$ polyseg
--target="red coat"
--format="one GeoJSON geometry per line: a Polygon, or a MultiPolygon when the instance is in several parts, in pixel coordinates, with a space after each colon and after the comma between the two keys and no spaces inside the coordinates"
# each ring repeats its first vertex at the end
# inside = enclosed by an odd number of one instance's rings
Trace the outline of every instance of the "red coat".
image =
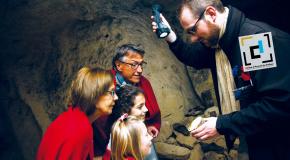
{"type": "MultiPolygon", "coordinates": [[[[150,83],[144,76],[141,76],[140,83],[137,85],[144,91],[145,99],[145,104],[148,110],[147,114],[146,115],[145,124],[148,126],[155,126],[160,132],[161,120],[161,115],[159,107],[157,101],[150,83]]],[[[100,156],[104,154],[108,145],[111,128],[112,123],[107,123],[108,116],[103,116],[99,118],[93,123],[94,133],[94,150],[95,156],[100,156]]],[[[112,72],[115,76],[116,72],[116,71],[112,70],[112,72]]],[[[116,83],[116,79],[115,81],[115,85],[116,83]]]]}
{"type": "Polygon", "coordinates": [[[47,129],[43,137],[39,146],[36,158],[38,160],[50,160],[61,159],[80,160],[84,160],[88,158],[93,159],[93,132],[91,124],[88,118],[85,113],[81,111],[79,107],[74,108],[70,107],[67,111],[58,116],[50,125],[47,129]]]}

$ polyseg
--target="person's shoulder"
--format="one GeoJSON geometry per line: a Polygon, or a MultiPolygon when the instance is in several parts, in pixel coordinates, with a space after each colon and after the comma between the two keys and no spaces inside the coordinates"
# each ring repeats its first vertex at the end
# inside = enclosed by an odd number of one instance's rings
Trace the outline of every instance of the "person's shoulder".
{"type": "Polygon", "coordinates": [[[53,139],[57,139],[60,141],[62,141],[70,143],[80,143],[87,142],[92,136],[93,131],[91,125],[90,125],[85,121],[76,117],[74,118],[69,118],[72,116],[66,115],[59,117],[62,119],[58,119],[58,121],[53,122],[53,124],[49,126],[46,132],[46,136],[51,137],[53,137],[53,139]]]}
{"type": "Polygon", "coordinates": [[[141,77],[141,81],[140,79],[141,83],[149,83],[150,85],[150,82],[146,77],[142,75],[141,77]]]}
{"type": "Polygon", "coordinates": [[[76,136],[77,137],[81,135],[88,134],[91,132],[92,132],[92,127],[90,123],[88,118],[85,113],[78,108],[74,108],[69,110],[69,115],[67,115],[67,120],[66,124],[67,132],[73,132],[69,135],[74,136],[76,136]]]}
{"type": "Polygon", "coordinates": [[[146,77],[142,76],[141,77],[140,82],[140,86],[144,91],[144,88],[149,88],[147,87],[152,88],[152,86],[150,82],[146,77]]]}
{"type": "Polygon", "coordinates": [[[270,29],[269,28],[268,24],[267,24],[263,22],[253,20],[246,18],[246,19],[242,26],[241,25],[241,29],[242,35],[246,35],[255,34],[266,32],[266,31],[270,29]]]}
{"type": "Polygon", "coordinates": [[[242,25],[241,31],[246,32],[248,33],[246,34],[256,34],[268,32],[271,32],[273,37],[285,38],[289,38],[289,34],[283,31],[278,28],[271,26],[271,25],[264,22],[252,20],[247,18],[243,26],[242,25]]]}
{"type": "Polygon", "coordinates": [[[89,126],[84,123],[82,126],[74,127],[72,128],[74,129],[69,130],[68,129],[66,133],[67,138],[65,138],[69,141],[74,141],[76,143],[80,143],[80,144],[88,142],[92,137],[93,135],[93,131],[91,127],[92,126],[89,126]]]}

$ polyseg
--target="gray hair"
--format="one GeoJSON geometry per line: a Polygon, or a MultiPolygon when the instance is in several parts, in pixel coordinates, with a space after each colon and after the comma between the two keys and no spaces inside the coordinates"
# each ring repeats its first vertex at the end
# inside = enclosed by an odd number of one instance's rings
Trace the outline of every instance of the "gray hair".
{"type": "Polygon", "coordinates": [[[116,65],[115,63],[116,61],[121,59],[127,55],[128,51],[131,51],[141,55],[143,57],[145,53],[144,49],[140,46],[142,45],[129,44],[125,44],[120,46],[116,49],[116,53],[112,60],[112,65],[114,70],[116,70],[116,65]]]}

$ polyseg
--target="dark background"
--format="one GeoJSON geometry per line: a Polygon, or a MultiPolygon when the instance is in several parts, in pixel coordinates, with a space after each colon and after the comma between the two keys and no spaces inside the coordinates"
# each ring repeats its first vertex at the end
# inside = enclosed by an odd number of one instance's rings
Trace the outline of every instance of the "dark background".
{"type": "Polygon", "coordinates": [[[246,15],[246,17],[250,18],[254,20],[262,21],[267,23],[289,33],[290,33],[290,20],[289,15],[290,17],[289,1],[285,0],[233,0],[221,0],[223,1],[225,5],[231,5],[236,7],[243,11],[246,15]]]}

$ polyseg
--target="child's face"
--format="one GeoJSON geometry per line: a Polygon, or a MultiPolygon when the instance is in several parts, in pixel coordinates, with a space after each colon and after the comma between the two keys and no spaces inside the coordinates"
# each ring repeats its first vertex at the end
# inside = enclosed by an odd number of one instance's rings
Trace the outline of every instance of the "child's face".
{"type": "Polygon", "coordinates": [[[151,150],[152,140],[153,137],[152,136],[148,134],[147,129],[144,123],[142,123],[141,127],[140,125],[141,129],[141,151],[143,155],[144,156],[150,155],[149,154],[151,150]]]}
{"type": "Polygon", "coordinates": [[[134,103],[135,105],[131,108],[130,115],[136,116],[137,117],[143,120],[145,120],[145,117],[146,113],[148,110],[145,105],[145,99],[144,95],[140,93],[141,94],[138,94],[135,98],[134,103]]]}

